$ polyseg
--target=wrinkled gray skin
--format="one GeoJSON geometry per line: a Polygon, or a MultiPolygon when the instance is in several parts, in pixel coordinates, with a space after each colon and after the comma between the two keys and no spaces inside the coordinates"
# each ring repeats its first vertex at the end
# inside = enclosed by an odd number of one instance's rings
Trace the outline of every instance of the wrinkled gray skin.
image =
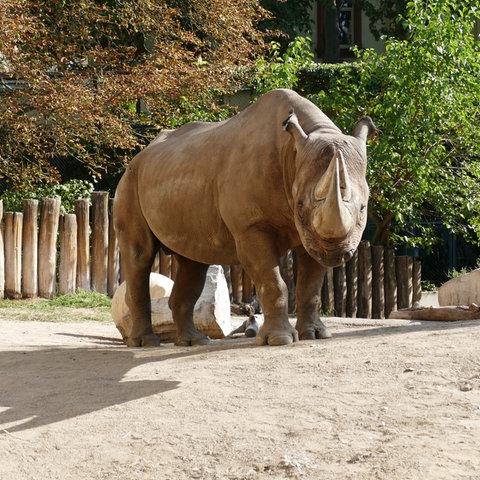
{"type": "Polygon", "coordinates": [[[209,264],[241,264],[254,283],[264,314],[264,323],[257,335],[257,344],[282,345],[301,339],[326,338],[330,336],[318,315],[319,294],[326,268],[339,265],[348,260],[357,247],[366,223],[369,190],[366,181],[366,139],[376,130],[370,118],[366,116],[355,125],[352,136],[345,135],[312,103],[290,90],[272,90],[241,113],[223,122],[213,123],[194,122],[175,130],[163,132],[130,163],[118,186],[114,203],[114,223],[119,243],[127,289],[126,299],[133,321],[131,331],[121,333],[127,346],[154,346],[160,343],[152,330],[149,289],[149,274],[154,257],[159,248],[178,256],[178,270],[169,303],[177,329],[177,345],[207,344],[209,339],[198,331],[193,325],[193,308],[203,288],[209,264]],[[280,275],[279,261],[289,248],[296,252],[298,260],[296,330],[289,324],[287,313],[287,288],[280,275]]]}

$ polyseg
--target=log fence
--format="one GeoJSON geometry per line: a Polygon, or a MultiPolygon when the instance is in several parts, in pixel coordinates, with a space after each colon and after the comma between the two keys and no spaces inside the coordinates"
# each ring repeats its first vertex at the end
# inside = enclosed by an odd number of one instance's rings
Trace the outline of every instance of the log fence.
{"type": "MultiPolygon", "coordinates": [[[[0,200],[0,298],[51,298],[55,295],[73,294],[79,289],[96,291],[112,296],[122,279],[118,246],[111,218],[113,200],[108,198],[108,192],[94,192],[90,200],[82,199],[76,200],[73,214],[60,214],[60,199],[24,200],[23,212],[3,212],[3,205],[0,200]]],[[[393,250],[378,246],[370,246],[369,241],[362,241],[351,260],[344,265],[330,270],[326,274],[321,293],[321,312],[331,315],[364,318],[386,318],[394,309],[412,307],[421,297],[421,263],[408,256],[395,256],[393,250]]],[[[254,284],[238,264],[224,267],[233,303],[251,303],[255,294],[254,284]]],[[[281,261],[280,270],[289,290],[289,309],[292,314],[295,310],[295,276],[296,262],[295,255],[290,252],[281,261]]],[[[157,256],[152,270],[175,279],[176,259],[161,252],[157,256]]]]}

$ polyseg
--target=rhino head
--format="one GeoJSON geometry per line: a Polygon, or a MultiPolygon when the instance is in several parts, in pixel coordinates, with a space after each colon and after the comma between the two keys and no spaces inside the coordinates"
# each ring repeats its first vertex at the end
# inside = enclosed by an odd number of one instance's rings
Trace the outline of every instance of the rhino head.
{"type": "Polygon", "coordinates": [[[295,170],[292,183],[292,202],[296,227],[303,245],[311,256],[324,266],[331,267],[337,266],[349,260],[353,255],[359,243],[366,224],[369,190],[366,179],[366,140],[377,130],[370,117],[364,117],[355,125],[352,136],[343,135],[333,124],[326,124],[325,128],[315,129],[307,135],[302,128],[295,114],[293,112],[284,123],[285,129],[292,135],[295,145],[295,170]]]}

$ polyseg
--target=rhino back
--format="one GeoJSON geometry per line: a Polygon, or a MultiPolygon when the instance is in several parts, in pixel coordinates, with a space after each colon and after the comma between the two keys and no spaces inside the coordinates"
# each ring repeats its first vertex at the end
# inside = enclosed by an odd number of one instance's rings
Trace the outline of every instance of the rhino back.
{"type": "Polygon", "coordinates": [[[283,168],[281,161],[282,152],[291,136],[282,129],[282,123],[293,108],[297,112],[307,132],[320,128],[334,133],[340,130],[315,106],[293,92],[286,90],[277,90],[271,92],[239,114],[223,122],[211,123],[193,122],[174,130],[163,132],[131,162],[131,170],[135,171],[141,210],[151,229],[164,245],[176,252],[193,259],[207,263],[236,262],[235,238],[254,225],[265,225],[286,233],[285,243],[295,242],[296,233],[292,213],[285,190],[283,168]]]}

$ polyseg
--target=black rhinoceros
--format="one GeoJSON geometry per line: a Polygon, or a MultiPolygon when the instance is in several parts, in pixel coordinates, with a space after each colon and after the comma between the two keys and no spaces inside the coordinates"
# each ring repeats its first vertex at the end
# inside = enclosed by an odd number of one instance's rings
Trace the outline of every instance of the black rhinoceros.
{"type": "Polygon", "coordinates": [[[193,122],[174,130],[162,132],[129,163],[117,189],[114,202],[114,224],[118,238],[127,290],[126,301],[132,316],[132,331],[122,333],[127,346],[151,346],[159,343],[151,325],[149,274],[155,255],[160,248],[178,256],[178,270],[169,303],[176,326],[178,345],[204,344],[210,340],[195,328],[192,315],[194,305],[202,290],[209,264],[241,264],[254,283],[264,314],[264,323],[257,335],[257,344],[282,345],[301,339],[325,338],[330,336],[318,315],[319,294],[326,268],[341,264],[350,258],[357,247],[366,223],[369,190],[366,181],[366,140],[376,130],[372,120],[365,116],[355,125],[352,136],[344,135],[319,108],[293,91],[281,89],[269,92],[242,112],[225,121],[209,123],[193,122]],[[298,261],[296,330],[289,323],[287,312],[287,288],[280,275],[279,260],[290,248],[296,252],[298,261]]]}

